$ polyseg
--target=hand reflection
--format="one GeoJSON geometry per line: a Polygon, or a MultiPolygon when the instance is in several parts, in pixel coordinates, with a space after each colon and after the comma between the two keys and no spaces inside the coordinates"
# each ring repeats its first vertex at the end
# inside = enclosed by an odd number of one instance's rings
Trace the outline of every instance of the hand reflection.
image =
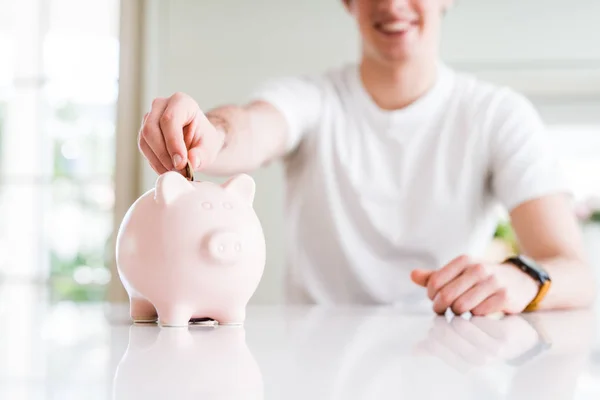
{"type": "Polygon", "coordinates": [[[522,317],[517,315],[513,315],[498,319],[494,319],[486,317],[474,317],[469,320],[461,317],[455,317],[449,320],[444,317],[436,317],[432,326],[426,338],[416,346],[418,352],[437,356],[448,364],[461,372],[467,372],[473,368],[500,361],[516,361],[528,356],[532,357],[551,346],[539,332],[522,317]]]}
{"type": "Polygon", "coordinates": [[[415,346],[416,352],[433,355],[462,373],[473,372],[478,367],[496,362],[513,367],[513,375],[509,385],[507,398],[516,399],[544,398],[561,399],[573,398],[579,376],[585,367],[595,336],[595,315],[593,310],[578,310],[574,311],[524,314],[508,316],[500,319],[493,319],[486,317],[474,317],[469,320],[461,317],[455,317],[449,320],[444,317],[437,317],[425,339],[415,346]]]}
{"type": "Polygon", "coordinates": [[[265,362],[266,381],[274,395],[268,398],[296,400],[304,399],[357,400],[397,398],[444,399],[490,399],[497,398],[526,399],[549,398],[553,399],[572,398],[578,377],[582,372],[594,338],[594,314],[589,311],[556,312],[509,316],[499,319],[476,317],[469,320],[458,316],[449,321],[440,316],[432,321],[430,314],[382,307],[355,309],[316,307],[306,313],[290,315],[284,345],[270,362],[265,362]]]}
{"type": "Polygon", "coordinates": [[[196,399],[200,398],[221,399],[263,399],[263,383],[259,367],[246,344],[244,327],[208,327],[192,326],[188,329],[180,329],[176,328],[162,329],[156,326],[132,325],[129,332],[129,342],[128,347],[117,369],[114,380],[114,399],[143,400],[172,398],[181,399],[196,399]]]}

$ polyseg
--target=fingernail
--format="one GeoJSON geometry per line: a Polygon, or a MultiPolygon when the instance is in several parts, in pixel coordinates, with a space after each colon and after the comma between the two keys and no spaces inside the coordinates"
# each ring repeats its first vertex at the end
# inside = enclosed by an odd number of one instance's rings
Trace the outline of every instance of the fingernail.
{"type": "Polygon", "coordinates": [[[176,167],[181,163],[182,159],[182,158],[179,154],[175,154],[172,159],[174,166],[175,167],[176,167]]]}

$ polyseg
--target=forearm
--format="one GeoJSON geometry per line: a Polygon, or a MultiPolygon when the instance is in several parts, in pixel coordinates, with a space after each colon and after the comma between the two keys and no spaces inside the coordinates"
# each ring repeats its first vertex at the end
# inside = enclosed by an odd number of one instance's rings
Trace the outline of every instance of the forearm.
{"type": "Polygon", "coordinates": [[[551,287],[543,301],[540,304],[540,310],[565,309],[586,307],[594,302],[596,294],[596,290],[595,277],[592,269],[587,263],[576,257],[557,256],[557,257],[536,260],[548,273],[552,280],[551,287]]]}
{"type": "Polygon", "coordinates": [[[274,159],[282,153],[284,122],[271,106],[263,103],[256,103],[246,106],[240,106],[230,105],[217,108],[206,113],[206,117],[223,137],[222,145],[214,162],[202,169],[202,172],[213,175],[228,175],[251,172],[274,159]]]}
{"type": "Polygon", "coordinates": [[[585,307],[589,305],[595,300],[596,292],[594,270],[585,260],[585,248],[583,244],[582,233],[572,210],[572,205],[568,197],[560,193],[525,202],[511,211],[511,221],[519,243],[520,251],[538,262],[549,274],[552,281],[549,291],[539,305],[540,309],[561,309],[585,307]]]}

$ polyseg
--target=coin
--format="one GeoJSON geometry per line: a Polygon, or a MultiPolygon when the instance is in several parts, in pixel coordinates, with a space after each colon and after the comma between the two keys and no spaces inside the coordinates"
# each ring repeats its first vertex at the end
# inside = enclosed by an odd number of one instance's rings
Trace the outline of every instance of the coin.
{"type": "Polygon", "coordinates": [[[188,160],[186,165],[185,172],[185,176],[189,181],[193,181],[194,179],[194,173],[191,162],[188,160]]]}

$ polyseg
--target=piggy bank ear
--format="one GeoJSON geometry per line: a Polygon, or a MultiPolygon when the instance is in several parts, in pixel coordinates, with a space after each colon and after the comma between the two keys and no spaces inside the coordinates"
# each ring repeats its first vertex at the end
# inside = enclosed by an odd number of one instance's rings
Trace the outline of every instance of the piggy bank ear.
{"type": "Polygon", "coordinates": [[[226,190],[231,191],[236,193],[244,200],[251,204],[253,203],[255,192],[255,183],[253,179],[248,175],[244,174],[240,174],[230,179],[222,185],[226,190]]]}
{"type": "Polygon", "coordinates": [[[193,191],[194,189],[188,180],[179,173],[174,171],[169,171],[162,174],[158,177],[155,187],[155,201],[160,204],[168,205],[172,203],[182,195],[189,192],[193,191]]]}

